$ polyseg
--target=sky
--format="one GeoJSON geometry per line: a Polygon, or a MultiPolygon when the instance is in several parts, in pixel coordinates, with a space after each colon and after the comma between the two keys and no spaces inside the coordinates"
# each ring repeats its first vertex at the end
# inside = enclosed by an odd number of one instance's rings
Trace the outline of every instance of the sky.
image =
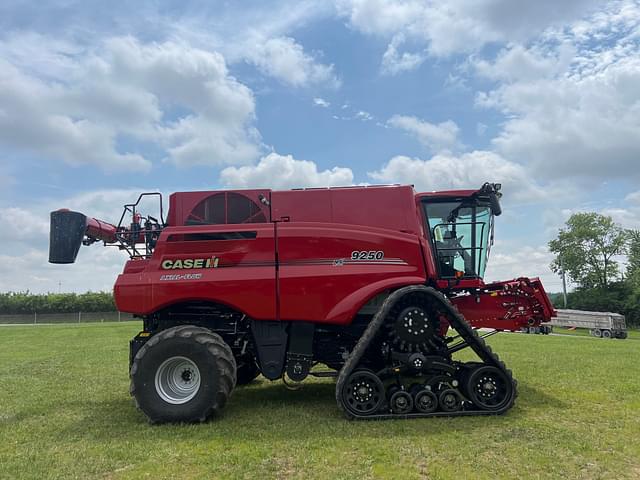
{"type": "Polygon", "coordinates": [[[640,228],[640,1],[550,0],[450,0],[446,2],[409,0],[263,1],[101,2],[65,0],[36,2],[5,0],[0,4],[0,263],[0,290],[41,292],[109,290],[126,259],[125,253],[98,245],[83,247],[74,265],[47,264],[49,211],[66,207],[117,223],[123,206],[143,191],[164,192],[262,187],[277,189],[388,183],[413,184],[418,191],[479,187],[486,181],[503,183],[503,215],[496,219],[496,238],[487,269],[487,280],[540,276],[549,292],[561,290],[560,278],[548,269],[552,258],[546,246],[573,212],[594,211],[609,215],[626,228],[640,228]]]}

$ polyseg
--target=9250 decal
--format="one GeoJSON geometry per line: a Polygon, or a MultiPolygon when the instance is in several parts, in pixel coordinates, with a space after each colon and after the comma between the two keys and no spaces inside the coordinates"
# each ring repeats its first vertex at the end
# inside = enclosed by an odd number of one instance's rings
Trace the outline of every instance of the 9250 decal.
{"type": "Polygon", "coordinates": [[[351,251],[351,260],[382,260],[384,257],[384,251],[376,251],[370,250],[372,251],[351,251]]]}

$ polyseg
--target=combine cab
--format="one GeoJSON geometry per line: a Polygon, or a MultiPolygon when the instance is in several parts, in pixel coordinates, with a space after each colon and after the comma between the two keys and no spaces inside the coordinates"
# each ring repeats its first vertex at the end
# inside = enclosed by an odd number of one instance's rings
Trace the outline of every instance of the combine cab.
{"type": "Polygon", "coordinates": [[[127,205],[117,226],[64,209],[51,213],[50,262],[73,263],[81,245],[101,241],[127,251],[130,257],[113,288],[118,309],[141,317],[144,328],[130,343],[131,392],[140,408],[152,422],[202,421],[222,410],[234,387],[250,382],[259,375],[295,384],[310,376],[335,377],[337,404],[347,417],[358,419],[497,414],[507,412],[516,398],[516,383],[510,372],[482,339],[499,331],[539,326],[555,314],[539,280],[524,278],[485,285],[483,278],[493,238],[494,217],[501,214],[499,185],[487,183],[477,190],[416,193],[411,186],[354,187],[281,191],[261,190],[185,192],[172,194],[166,220],[160,195],[143,193],[135,204],[127,205]],[[159,195],[158,218],[139,214],[140,200],[149,195],[159,195]],[[468,347],[479,357],[470,363],[455,360],[453,354],[468,347]],[[490,329],[479,336],[478,328],[490,329]]]}

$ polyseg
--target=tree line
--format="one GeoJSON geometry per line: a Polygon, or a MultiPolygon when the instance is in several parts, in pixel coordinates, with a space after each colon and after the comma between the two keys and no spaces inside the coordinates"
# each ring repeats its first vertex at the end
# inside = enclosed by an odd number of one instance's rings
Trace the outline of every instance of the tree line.
{"type": "MultiPolygon", "coordinates": [[[[609,216],[591,212],[572,214],[555,239],[549,242],[549,249],[555,256],[550,266],[553,271],[559,274],[565,273],[578,287],[567,295],[567,308],[596,311],[609,311],[624,314],[628,325],[640,325],[640,231],[623,228],[609,216]],[[626,255],[627,267],[622,269],[618,260],[626,255]]],[[[552,294],[551,299],[557,308],[562,308],[564,304],[562,294],[552,294]]]]}
{"type": "Polygon", "coordinates": [[[116,311],[114,300],[111,292],[89,292],[80,294],[72,293],[58,293],[36,294],[28,292],[16,292],[0,293],[0,314],[21,314],[46,313],[104,312],[116,311]]]}

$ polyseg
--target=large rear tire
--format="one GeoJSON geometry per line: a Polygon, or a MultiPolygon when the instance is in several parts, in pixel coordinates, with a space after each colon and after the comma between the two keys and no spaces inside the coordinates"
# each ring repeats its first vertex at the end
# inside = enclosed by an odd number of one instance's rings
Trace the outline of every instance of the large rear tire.
{"type": "Polygon", "coordinates": [[[202,422],[211,416],[220,414],[236,384],[236,364],[231,349],[220,336],[205,328],[187,325],[164,330],[151,337],[140,349],[133,360],[130,373],[131,383],[130,393],[135,399],[136,405],[148,418],[151,423],[180,422],[202,422]]]}

